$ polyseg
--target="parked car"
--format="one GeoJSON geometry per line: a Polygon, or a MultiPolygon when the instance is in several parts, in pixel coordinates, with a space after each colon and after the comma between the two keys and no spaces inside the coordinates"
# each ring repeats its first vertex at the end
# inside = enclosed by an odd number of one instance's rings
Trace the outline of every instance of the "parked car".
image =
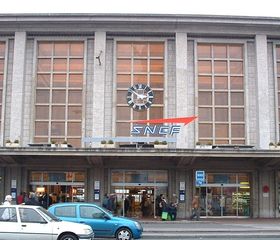
{"type": "Polygon", "coordinates": [[[75,203],[61,203],[55,204],[49,207],[48,211],[54,215],[62,220],[80,223],[84,223],[91,226],[95,234],[95,237],[113,237],[119,240],[124,240],[139,239],[142,235],[143,229],[140,223],[134,220],[128,218],[122,217],[116,217],[110,212],[104,208],[90,203],[85,203],[77,202],[75,203]]]}
{"type": "Polygon", "coordinates": [[[62,221],[54,216],[46,210],[40,206],[20,205],[0,205],[0,239],[3,240],[15,240],[13,239],[22,240],[38,239],[43,240],[90,240],[94,239],[94,234],[91,227],[85,224],[81,224],[62,221]]]}

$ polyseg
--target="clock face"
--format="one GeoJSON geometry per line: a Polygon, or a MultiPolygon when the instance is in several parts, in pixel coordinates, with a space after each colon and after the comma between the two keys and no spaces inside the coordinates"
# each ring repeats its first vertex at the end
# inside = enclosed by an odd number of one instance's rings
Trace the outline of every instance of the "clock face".
{"type": "Polygon", "coordinates": [[[152,89],[148,86],[144,84],[136,84],[134,85],[128,89],[127,96],[127,102],[129,106],[138,111],[139,111],[147,109],[152,105],[154,97],[152,89]]]}

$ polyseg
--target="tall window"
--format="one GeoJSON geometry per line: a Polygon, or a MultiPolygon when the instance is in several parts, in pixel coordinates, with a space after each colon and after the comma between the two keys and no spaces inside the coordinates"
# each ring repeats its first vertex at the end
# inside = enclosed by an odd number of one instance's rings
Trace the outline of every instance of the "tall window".
{"type": "Polygon", "coordinates": [[[202,43],[197,45],[198,91],[198,123],[199,125],[198,140],[203,143],[211,142],[215,144],[245,144],[245,123],[244,90],[244,60],[243,45],[237,44],[206,44],[202,43]]]}
{"type": "Polygon", "coordinates": [[[35,131],[34,142],[39,143],[45,143],[54,140],[61,143],[65,140],[72,145],[77,147],[81,146],[82,128],[83,85],[84,65],[84,44],[81,42],[38,42],[37,68],[36,89],[35,118],[35,131]]]}
{"type": "Polygon", "coordinates": [[[280,45],[277,45],[276,48],[276,58],[277,64],[276,62],[277,66],[277,84],[278,100],[278,117],[279,135],[280,137],[280,45]]]}
{"type": "Polygon", "coordinates": [[[6,53],[5,49],[6,47],[5,42],[0,42],[0,125],[1,127],[2,117],[2,108],[3,92],[3,87],[4,77],[5,55],[5,51],[6,53]]]}
{"type": "Polygon", "coordinates": [[[163,117],[164,83],[164,43],[160,42],[117,42],[117,89],[116,134],[118,136],[130,136],[131,126],[130,120],[140,120],[161,118],[163,117]],[[151,87],[154,94],[154,100],[152,105],[149,109],[141,111],[136,111],[129,107],[126,101],[127,89],[134,84],[145,84],[151,87]]]}

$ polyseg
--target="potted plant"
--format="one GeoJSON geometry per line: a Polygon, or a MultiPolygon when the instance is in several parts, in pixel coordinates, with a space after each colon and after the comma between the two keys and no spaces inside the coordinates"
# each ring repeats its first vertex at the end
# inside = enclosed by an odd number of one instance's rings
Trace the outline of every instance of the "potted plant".
{"type": "Polygon", "coordinates": [[[206,149],[212,149],[212,142],[210,141],[209,140],[205,146],[206,149]]]}
{"type": "Polygon", "coordinates": [[[101,142],[101,147],[105,148],[106,146],[106,142],[107,144],[106,140],[101,140],[100,144],[101,142]]]}
{"type": "Polygon", "coordinates": [[[277,144],[276,149],[279,150],[280,150],[280,141],[278,141],[277,144]]]}
{"type": "Polygon", "coordinates": [[[196,144],[195,148],[200,149],[201,147],[201,142],[197,141],[196,144]]]}
{"type": "Polygon", "coordinates": [[[113,140],[110,140],[107,142],[107,146],[105,147],[110,148],[114,148],[115,146],[115,145],[113,140]]]}
{"type": "Polygon", "coordinates": [[[275,148],[275,144],[272,142],[270,142],[269,145],[269,149],[274,150],[275,148]]]}
{"type": "Polygon", "coordinates": [[[9,139],[8,138],[5,142],[5,146],[7,147],[11,147],[11,140],[9,139]]]}
{"type": "Polygon", "coordinates": [[[51,147],[56,147],[56,141],[52,139],[51,142],[51,147]]]}
{"type": "Polygon", "coordinates": [[[11,146],[14,147],[19,147],[19,140],[17,139],[16,138],[12,144],[11,142],[11,146]]]}
{"type": "Polygon", "coordinates": [[[65,139],[61,144],[62,149],[63,148],[67,148],[68,147],[68,143],[65,139]]]}

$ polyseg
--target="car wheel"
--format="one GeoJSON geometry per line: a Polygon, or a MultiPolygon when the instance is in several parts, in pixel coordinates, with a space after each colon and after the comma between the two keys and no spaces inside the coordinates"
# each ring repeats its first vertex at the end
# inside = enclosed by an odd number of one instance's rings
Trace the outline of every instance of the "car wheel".
{"type": "Polygon", "coordinates": [[[132,234],[130,230],[126,228],[122,228],[118,230],[116,234],[116,239],[119,240],[131,240],[132,238],[132,234]]]}
{"type": "Polygon", "coordinates": [[[69,233],[67,234],[65,234],[60,237],[59,240],[78,240],[78,237],[76,235],[69,233]]]}

